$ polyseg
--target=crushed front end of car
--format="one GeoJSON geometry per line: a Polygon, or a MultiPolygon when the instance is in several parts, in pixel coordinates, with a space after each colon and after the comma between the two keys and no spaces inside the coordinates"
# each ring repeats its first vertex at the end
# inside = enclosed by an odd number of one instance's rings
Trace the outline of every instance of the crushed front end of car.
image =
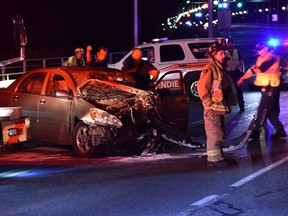
{"type": "Polygon", "coordinates": [[[150,92],[125,85],[112,81],[103,81],[95,79],[90,79],[78,88],[82,95],[83,99],[94,105],[96,107],[90,109],[90,115],[82,119],[90,128],[89,134],[91,135],[91,142],[93,146],[105,145],[106,147],[130,143],[133,142],[133,143],[142,141],[150,135],[149,130],[150,119],[155,111],[155,106],[158,106],[160,102],[158,95],[150,92]]]}

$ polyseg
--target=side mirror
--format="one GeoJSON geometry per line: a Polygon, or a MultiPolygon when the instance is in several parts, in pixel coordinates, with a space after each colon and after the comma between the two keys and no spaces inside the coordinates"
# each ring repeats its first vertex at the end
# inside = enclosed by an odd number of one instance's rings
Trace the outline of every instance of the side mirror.
{"type": "Polygon", "coordinates": [[[70,93],[65,90],[58,90],[56,91],[55,92],[55,96],[58,97],[68,97],[68,98],[72,96],[69,94],[70,93]]]}

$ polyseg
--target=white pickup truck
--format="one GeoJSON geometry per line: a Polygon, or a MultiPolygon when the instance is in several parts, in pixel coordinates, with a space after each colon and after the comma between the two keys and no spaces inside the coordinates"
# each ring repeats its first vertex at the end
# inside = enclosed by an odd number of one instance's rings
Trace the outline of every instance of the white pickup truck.
{"type": "MultiPolygon", "coordinates": [[[[168,40],[166,39],[158,39],[154,40],[150,43],[144,43],[136,47],[141,49],[143,53],[143,59],[150,61],[160,72],[159,78],[158,79],[160,88],[168,89],[171,91],[176,91],[180,89],[185,85],[185,91],[191,100],[199,99],[197,88],[197,83],[202,69],[207,63],[209,59],[204,56],[213,41],[217,40],[217,38],[197,38],[168,40]]],[[[121,69],[125,60],[131,57],[132,49],[118,62],[114,64],[110,64],[109,67],[114,68],[121,69]]]]}

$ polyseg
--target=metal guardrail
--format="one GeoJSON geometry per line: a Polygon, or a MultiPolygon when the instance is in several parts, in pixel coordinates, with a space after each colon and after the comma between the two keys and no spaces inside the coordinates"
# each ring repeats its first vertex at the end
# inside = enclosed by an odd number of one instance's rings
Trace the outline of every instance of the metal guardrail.
{"type": "MultiPolygon", "coordinates": [[[[61,64],[70,56],[66,56],[62,57],[43,58],[27,59],[26,59],[22,61],[14,63],[10,65],[4,65],[0,66],[1,69],[0,80],[9,80],[17,78],[20,75],[32,69],[38,68],[55,67],[63,65],[61,64]]],[[[123,51],[125,52],[116,52],[108,53],[107,59],[109,64],[115,63],[121,59],[127,52],[128,51],[123,51]]],[[[92,55],[93,58],[96,55],[92,55]]]]}

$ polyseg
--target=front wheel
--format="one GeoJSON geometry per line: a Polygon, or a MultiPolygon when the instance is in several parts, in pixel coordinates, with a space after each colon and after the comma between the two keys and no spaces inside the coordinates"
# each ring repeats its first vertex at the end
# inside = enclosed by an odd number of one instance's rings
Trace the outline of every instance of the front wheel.
{"type": "Polygon", "coordinates": [[[78,153],[79,156],[84,157],[91,157],[95,156],[96,152],[96,147],[94,146],[92,146],[92,138],[90,134],[89,133],[89,127],[85,123],[81,121],[82,122],[78,122],[73,132],[73,146],[74,150],[78,153]]]}
{"type": "Polygon", "coordinates": [[[7,152],[15,152],[22,151],[24,143],[25,142],[18,142],[20,143],[16,143],[7,145],[4,146],[4,150],[7,152]]]}

